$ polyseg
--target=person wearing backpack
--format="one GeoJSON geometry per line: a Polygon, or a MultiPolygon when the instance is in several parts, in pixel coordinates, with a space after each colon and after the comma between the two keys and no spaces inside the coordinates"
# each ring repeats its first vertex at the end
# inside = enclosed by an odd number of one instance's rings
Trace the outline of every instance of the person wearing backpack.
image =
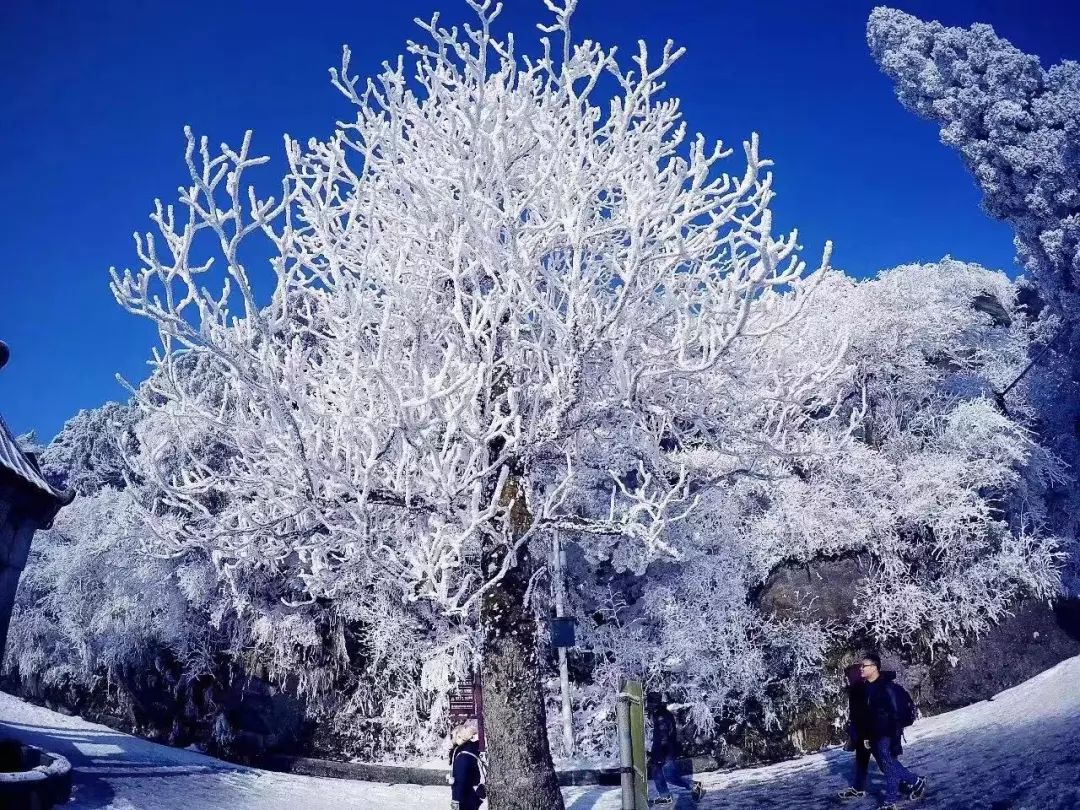
{"type": "Polygon", "coordinates": [[[451,771],[450,779],[451,789],[451,810],[478,810],[486,796],[483,767],[479,749],[479,730],[477,721],[469,720],[456,728],[452,735],[453,746],[450,757],[451,771]]]}
{"type": "Polygon", "coordinates": [[[648,766],[649,774],[655,785],[658,796],[654,803],[657,806],[669,806],[673,804],[669,783],[689,791],[692,799],[696,803],[704,794],[704,786],[698,781],[689,782],[679,771],[676,761],[680,754],[675,718],[663,701],[659,693],[650,692],[646,695],[645,706],[652,728],[652,738],[648,766]]]}
{"type": "Polygon", "coordinates": [[[909,693],[895,681],[895,673],[881,670],[881,660],[877,653],[869,652],[862,656],[859,666],[861,679],[849,686],[850,733],[856,756],[855,778],[852,785],[839,793],[841,799],[864,798],[871,755],[875,759],[885,778],[886,785],[882,810],[895,810],[902,789],[908,799],[919,799],[925,794],[926,780],[907,769],[898,759],[902,752],[901,740],[904,729],[915,721],[917,712],[909,693]]]}

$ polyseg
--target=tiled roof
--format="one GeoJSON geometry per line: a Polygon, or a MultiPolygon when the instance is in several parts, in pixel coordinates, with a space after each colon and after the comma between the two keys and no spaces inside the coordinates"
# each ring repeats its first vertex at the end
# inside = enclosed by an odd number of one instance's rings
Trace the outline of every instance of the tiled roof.
{"type": "Polygon", "coordinates": [[[11,431],[4,420],[0,416],[0,467],[5,468],[29,484],[41,490],[53,498],[66,502],[65,494],[57,491],[45,480],[37,466],[19,447],[11,431]]]}

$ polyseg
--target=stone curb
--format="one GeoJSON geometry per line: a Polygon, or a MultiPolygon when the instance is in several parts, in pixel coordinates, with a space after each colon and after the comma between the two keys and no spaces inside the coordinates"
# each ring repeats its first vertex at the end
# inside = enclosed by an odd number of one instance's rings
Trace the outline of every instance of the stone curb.
{"type": "Polygon", "coordinates": [[[7,772],[0,772],[0,806],[13,808],[23,806],[46,809],[66,802],[70,799],[72,787],[72,769],[69,761],[61,755],[46,752],[34,746],[22,744],[22,749],[42,763],[26,770],[7,772]]]}
{"type": "MultiPolygon", "coordinates": [[[[254,763],[259,767],[274,771],[320,777],[395,784],[410,784],[432,786],[447,786],[448,769],[421,768],[403,765],[349,762],[344,762],[286,755],[269,755],[254,763]]],[[[620,774],[618,768],[574,769],[556,771],[560,786],[616,786],[620,784],[620,774]]],[[[717,770],[719,766],[714,757],[693,757],[676,761],[682,773],[700,773],[717,770]]]]}

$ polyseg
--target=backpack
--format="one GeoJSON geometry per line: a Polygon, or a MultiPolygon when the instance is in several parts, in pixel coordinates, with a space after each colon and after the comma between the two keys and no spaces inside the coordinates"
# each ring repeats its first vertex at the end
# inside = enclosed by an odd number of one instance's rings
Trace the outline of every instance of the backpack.
{"type": "Polygon", "coordinates": [[[896,711],[896,719],[901,729],[909,727],[915,722],[918,717],[918,709],[913,699],[907,690],[899,684],[894,682],[890,684],[896,711]]]}

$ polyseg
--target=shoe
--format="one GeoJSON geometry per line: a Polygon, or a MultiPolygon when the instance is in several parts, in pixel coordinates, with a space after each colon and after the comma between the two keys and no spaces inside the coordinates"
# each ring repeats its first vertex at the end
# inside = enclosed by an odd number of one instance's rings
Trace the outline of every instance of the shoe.
{"type": "Polygon", "coordinates": [[[911,788],[907,793],[909,800],[916,800],[920,799],[925,795],[926,789],[926,781],[924,777],[919,777],[911,788]]]}
{"type": "Polygon", "coordinates": [[[658,807],[669,807],[673,805],[674,801],[671,796],[663,796],[655,799],[651,804],[658,807]]]}
{"type": "Polygon", "coordinates": [[[853,787],[848,787],[840,791],[839,791],[837,795],[840,800],[849,800],[863,798],[867,795],[865,790],[860,790],[853,787]]]}
{"type": "Polygon", "coordinates": [[[705,793],[705,788],[701,782],[694,782],[691,792],[691,799],[696,802],[700,800],[705,793]]]}

